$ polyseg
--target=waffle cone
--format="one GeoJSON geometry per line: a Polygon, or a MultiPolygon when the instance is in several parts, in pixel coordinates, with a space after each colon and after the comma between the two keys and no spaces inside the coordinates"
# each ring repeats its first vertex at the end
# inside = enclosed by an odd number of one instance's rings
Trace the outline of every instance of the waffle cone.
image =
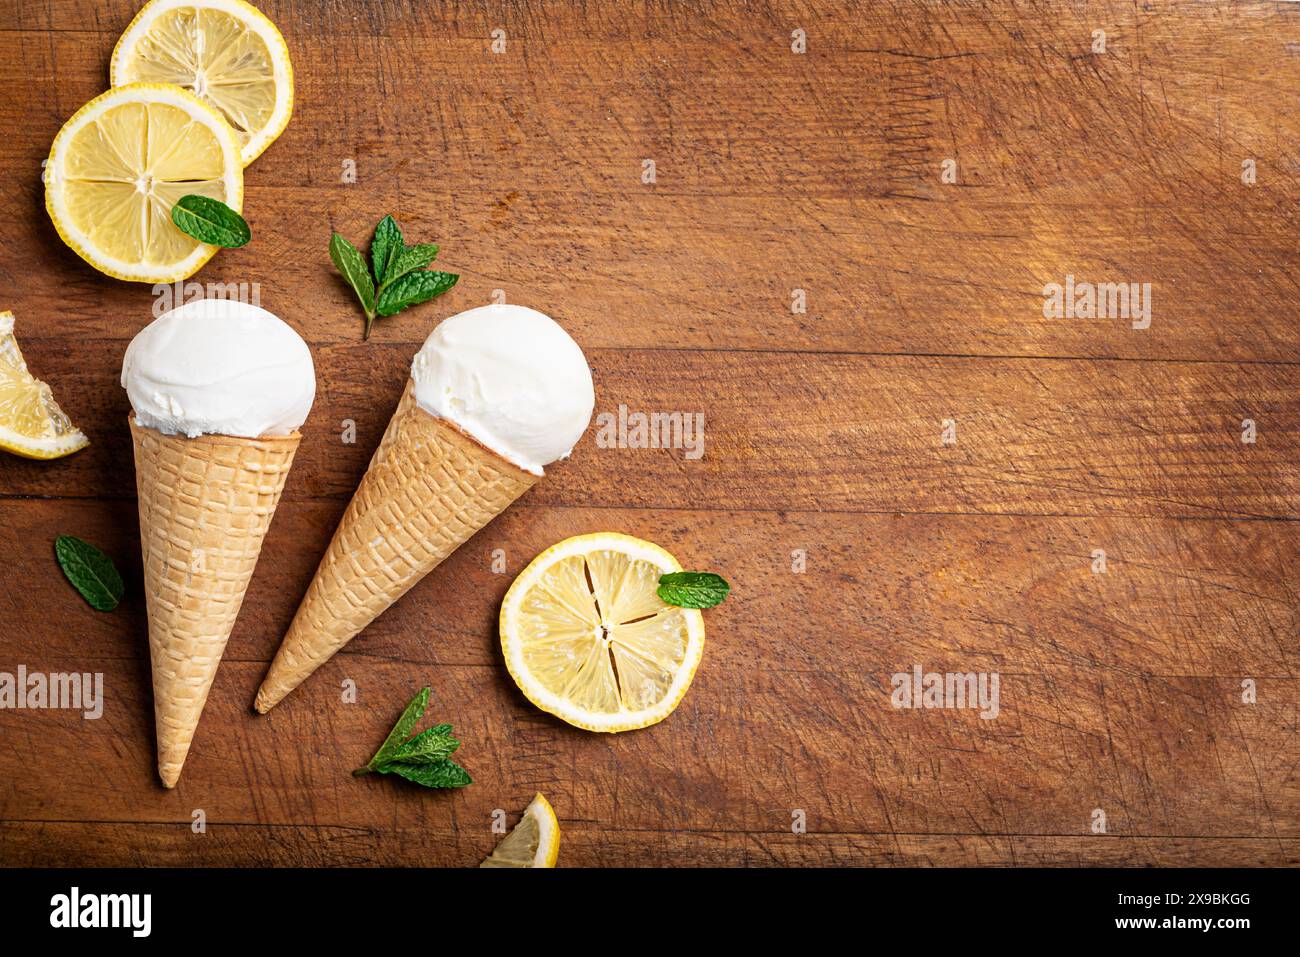
{"type": "Polygon", "coordinates": [[[267,712],[449,555],[533,485],[538,478],[480,444],[447,421],[427,413],[416,405],[413,384],[409,380],[404,394],[314,576],[255,700],[256,711],[267,712]]]}
{"type": "Polygon", "coordinates": [[[138,425],[132,416],[129,422],[134,445],[142,552],[152,668],[159,774],[166,788],[175,786],[300,440],[300,436],[245,438],[218,435],[172,436],[138,425]]]}

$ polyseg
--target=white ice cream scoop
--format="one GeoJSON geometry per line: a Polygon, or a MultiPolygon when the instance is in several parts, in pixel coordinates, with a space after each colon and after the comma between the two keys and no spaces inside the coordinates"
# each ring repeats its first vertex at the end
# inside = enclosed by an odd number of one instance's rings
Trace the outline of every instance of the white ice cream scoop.
{"type": "Polygon", "coordinates": [[[314,400],[316,382],[311,354],[304,340],[289,326],[264,308],[229,300],[204,298],[171,310],[141,330],[126,349],[120,383],[127,391],[138,424],[171,435],[220,434],[239,437],[281,436],[291,434],[303,424],[314,400]]]}
{"type": "Polygon", "coordinates": [[[568,456],[587,428],[594,408],[594,391],[590,369],[579,345],[553,320],[539,311],[513,304],[486,305],[451,316],[438,325],[414,358],[411,371],[417,405],[432,414],[449,420],[492,451],[535,475],[543,475],[544,466],[568,456]]]}

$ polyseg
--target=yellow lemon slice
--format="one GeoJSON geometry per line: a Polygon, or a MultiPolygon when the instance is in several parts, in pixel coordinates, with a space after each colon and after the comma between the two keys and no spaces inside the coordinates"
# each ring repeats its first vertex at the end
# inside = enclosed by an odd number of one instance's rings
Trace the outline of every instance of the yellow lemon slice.
{"type": "Polygon", "coordinates": [[[153,0],[140,11],[119,40],[111,59],[110,80],[113,87],[139,82],[175,84],[194,93],[219,112],[235,132],[242,164],[246,166],[259,156],[286,128],[294,106],[293,73],[285,40],[273,23],[254,7],[242,0],[153,0]]]}
{"type": "Polygon", "coordinates": [[[691,683],[703,651],[705,629],[701,612],[667,605],[656,595],[660,575],[682,570],[674,556],[653,543],[617,533],[598,533],[569,538],[544,551],[517,577],[505,596],[500,617],[500,635],[507,668],[524,695],[536,706],[576,726],[594,731],[617,732],[646,727],[664,719],[675,709],[691,683]]]}
{"type": "Polygon", "coordinates": [[[552,807],[543,795],[538,793],[523,813],[523,817],[513,830],[500,842],[491,855],[480,864],[481,868],[554,868],[558,857],[560,841],[560,829],[552,807]]]}
{"type": "Polygon", "coordinates": [[[53,459],[68,455],[89,445],[87,437],[72,424],[56,403],[48,385],[32,376],[29,372],[14,335],[14,318],[11,312],[0,312],[0,449],[28,458],[53,459]]]}
{"type": "Polygon", "coordinates": [[[47,211],[62,239],[97,270],[123,280],[165,284],[190,277],[212,257],[218,247],[201,243],[177,229],[170,219],[172,206],[185,194],[201,194],[220,200],[238,212],[243,204],[242,166],[232,130],[211,107],[180,87],[155,84],[134,84],[109,90],[87,103],[59,131],[52,146],[45,175],[47,211]]]}

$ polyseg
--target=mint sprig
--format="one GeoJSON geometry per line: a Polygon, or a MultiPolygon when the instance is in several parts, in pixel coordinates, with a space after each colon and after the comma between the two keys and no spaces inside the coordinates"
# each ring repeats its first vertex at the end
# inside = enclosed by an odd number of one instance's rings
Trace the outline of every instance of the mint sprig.
{"type": "Polygon", "coordinates": [[[419,765],[398,762],[387,765],[381,769],[381,773],[394,773],[408,780],[429,788],[459,788],[471,784],[472,780],[462,767],[447,758],[439,761],[419,765]]]}
{"type": "Polygon", "coordinates": [[[389,264],[403,251],[404,243],[402,234],[392,216],[388,215],[384,217],[376,227],[370,249],[375,284],[382,284],[389,264]]]}
{"type": "Polygon", "coordinates": [[[74,536],[63,535],[55,539],[54,548],[57,561],[69,581],[92,607],[100,611],[112,611],[120,602],[124,593],[123,580],[110,559],[99,549],[74,536]]]}
{"type": "Polygon", "coordinates": [[[679,607],[700,609],[713,607],[721,603],[729,594],[730,586],[722,577],[714,573],[683,571],[661,575],[656,593],[665,603],[679,607]]]}
{"type": "Polygon", "coordinates": [[[358,249],[338,233],[332,234],[329,256],[354,291],[363,309],[366,319],[363,338],[368,340],[375,318],[391,316],[408,307],[428,301],[453,287],[460,277],[455,274],[426,270],[438,253],[438,246],[433,244],[405,245],[402,233],[392,215],[387,215],[377,225],[370,246],[369,266],[358,249]]]}
{"type": "Polygon", "coordinates": [[[198,194],[187,194],[179,199],[171,210],[171,220],[178,229],[195,239],[208,244],[228,248],[239,248],[251,241],[251,230],[241,215],[223,202],[214,198],[198,194]]]}
{"type": "Polygon", "coordinates": [[[415,271],[400,277],[382,287],[377,296],[376,309],[380,317],[388,317],[411,305],[422,303],[441,294],[454,285],[458,279],[456,275],[434,271],[415,271]]]}
{"type": "Polygon", "coordinates": [[[329,249],[331,258],[335,265],[355,292],[367,316],[365,335],[367,339],[375,314],[375,288],[369,270],[361,253],[347,240],[339,234],[333,234],[329,249]]]}
{"type": "Polygon", "coordinates": [[[412,732],[427,708],[432,690],[426,685],[409,703],[379,749],[367,764],[353,772],[355,777],[370,773],[395,774],[429,788],[457,788],[473,783],[468,773],[449,757],[460,747],[460,741],[453,737],[451,724],[440,724],[412,736],[412,732]]]}

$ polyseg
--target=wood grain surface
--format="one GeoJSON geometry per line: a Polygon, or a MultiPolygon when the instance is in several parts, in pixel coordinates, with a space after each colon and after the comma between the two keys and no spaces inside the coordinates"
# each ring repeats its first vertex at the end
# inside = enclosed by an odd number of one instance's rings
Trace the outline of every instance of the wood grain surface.
{"type": "Polygon", "coordinates": [[[94,444],[59,463],[0,458],[0,670],[103,672],[106,704],[98,721],[67,711],[0,710],[0,864],[475,865],[494,845],[493,810],[515,814],[541,789],[562,821],[562,865],[1294,865],[1300,863],[1300,595],[1300,349],[1295,212],[1300,195],[1300,8],[1284,3],[846,2],[571,3],[263,0],[294,56],[298,104],[288,131],[245,174],[252,245],[220,253],[195,280],[247,284],[312,344],[320,385],[303,442],[177,789],[158,786],[122,350],[155,308],[150,288],[102,278],[62,245],[44,213],[39,166],[63,120],[106,85],[108,53],[136,10],[132,0],[0,0],[0,281],[28,362],[94,444]],[[250,713],[253,694],[400,394],[412,354],[439,318],[489,300],[494,290],[556,316],[588,352],[600,411],[677,411],[705,416],[705,450],[601,448],[591,431],[571,456],[265,718],[250,713]],[[705,659],[682,706],[658,727],[615,736],[588,735],[531,708],[501,664],[494,619],[510,579],[540,550],[566,536],[601,529],[640,535],[733,582],[733,598],[708,613],[705,659]],[[388,211],[463,279],[442,299],[378,323],[371,342],[325,251],[333,229],[360,243],[388,211]],[[435,690],[431,717],[455,722],[475,785],[450,794],[348,775],[372,753],[407,698],[424,682],[435,690]],[[893,708],[890,677],[913,669],[999,674],[1000,713],[893,708]],[[1151,284],[1152,321],[1044,318],[1043,287],[1075,280],[1151,284]],[[125,573],[128,597],[115,613],[94,613],[60,577],[50,543],[72,533],[103,547],[125,573]],[[340,702],[343,680],[357,682],[358,703],[340,702]]]}

